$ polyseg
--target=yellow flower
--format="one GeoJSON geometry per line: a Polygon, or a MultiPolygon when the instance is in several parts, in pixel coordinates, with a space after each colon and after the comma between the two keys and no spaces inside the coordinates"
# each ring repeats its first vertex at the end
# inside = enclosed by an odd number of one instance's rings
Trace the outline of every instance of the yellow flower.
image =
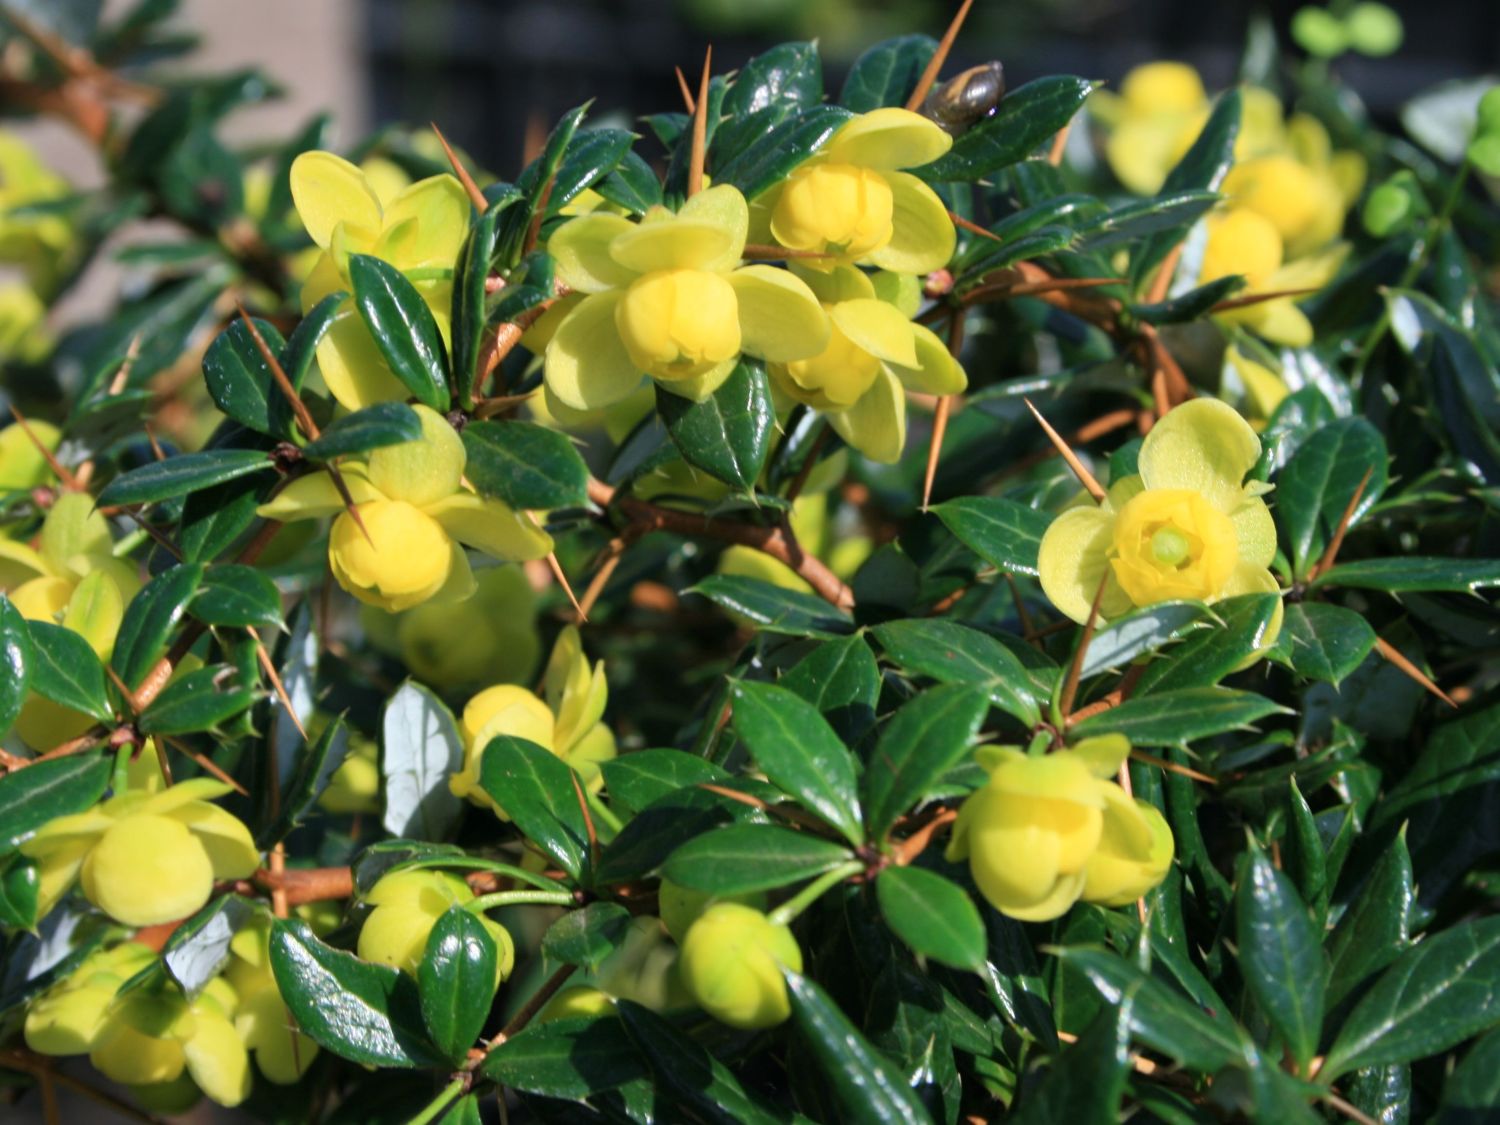
{"type": "MultiPolygon", "coordinates": [[[[1221,401],[1202,398],[1183,404],[1164,416],[1146,437],[1138,457],[1139,475],[1115,483],[1103,504],[1084,503],[1066,510],[1049,526],[1040,546],[1039,569],[1043,590],[1059,610],[1079,623],[1085,621],[1102,582],[1101,616],[1107,618],[1169,598],[1195,598],[1209,603],[1236,594],[1280,591],[1268,568],[1276,549],[1276,531],[1259,483],[1244,484],[1245,475],[1259,459],[1261,442],[1243,418],[1221,401]]],[[[1263,640],[1268,646],[1281,628],[1279,608],[1263,640]]]]}
{"type": "Polygon", "coordinates": [[[808,405],[826,415],[834,430],[850,445],[873,460],[890,463],[900,458],[906,436],[906,391],[945,395],[961,392],[967,385],[965,372],[934,333],[912,321],[894,305],[879,298],[870,276],[852,267],[838,265],[825,274],[796,268],[821,302],[830,320],[830,338],[824,350],[816,355],[769,367],[777,398],[808,405]]]}
{"type": "MultiPolygon", "coordinates": [[[[305,152],[293,162],[290,175],[293,200],[309,236],[322,251],[300,294],[304,313],[332,292],[353,291],[347,267],[350,254],[371,254],[403,271],[452,269],[468,230],[471,208],[463,188],[454,177],[443,173],[404,187],[392,198],[390,178],[376,168],[371,175],[331,152],[305,152]]],[[[403,401],[409,394],[389,368],[351,301],[347,301],[317,349],[318,365],[330,392],[339,403],[352,410],[383,401],[403,401]]],[[[418,278],[412,282],[429,306],[446,341],[450,330],[452,279],[418,278]]]]}
{"type": "Polygon", "coordinates": [[[39,916],[44,914],[78,880],[88,900],[116,920],[128,926],[146,926],[181,919],[203,907],[216,880],[247,878],[259,866],[259,855],[245,824],[210,801],[230,791],[230,786],[208,778],[186,780],[157,793],[128,791],[110,798],[87,812],[54,818],[20,846],[23,853],[38,861],[40,878],[39,916]]]}
{"type": "Polygon", "coordinates": [[[772,1027],[785,1021],[791,1012],[781,967],[802,971],[802,953],[788,926],[772,923],[764,913],[739,903],[721,902],[710,907],[690,927],[681,947],[680,968],[683,981],[699,1006],[710,1015],[729,1026],[748,1030],[772,1027]]]}
{"type": "Polygon", "coordinates": [[[995,764],[987,783],[963,803],[946,854],[950,862],[968,858],[972,875],[983,896],[1001,913],[1026,921],[1046,921],[1064,914],[1083,893],[1086,867],[1101,839],[1105,801],[1100,782],[1084,758],[1069,750],[1032,758],[1013,748],[1000,748],[992,754],[995,764]]]}
{"type": "Polygon", "coordinates": [[[676,213],[654,206],[637,225],[617,215],[598,212],[572,219],[554,232],[548,243],[560,280],[582,296],[555,325],[545,346],[545,375],[548,397],[575,411],[596,410],[627,399],[638,387],[643,373],[681,396],[702,400],[727,379],[742,352],[779,363],[817,354],[828,342],[827,321],[808,287],[789,272],[763,265],[739,266],[750,219],[744,199],[733,186],[722,185],[697,193],[676,213]]]}
{"type": "Polygon", "coordinates": [[[0,285],[0,360],[32,363],[41,361],[52,346],[52,338],[45,324],[46,306],[35,290],[24,284],[0,285]]]}
{"type": "MultiPolygon", "coordinates": [[[[0,494],[30,489],[48,482],[52,475],[50,467],[33,440],[33,436],[49,451],[55,451],[61,440],[61,432],[53,425],[44,421],[28,421],[31,435],[19,424],[11,424],[0,430],[0,494]]],[[[6,354],[4,347],[0,344],[0,355],[6,354]]],[[[5,333],[0,329],[0,338],[5,333]]]]}
{"type": "Polygon", "coordinates": [[[466,454],[461,439],[444,418],[425,406],[416,405],[423,429],[421,439],[373,450],[365,464],[346,462],[341,472],[364,526],[364,530],[344,508],[343,500],[328,473],[319,472],[297,479],[257,512],[264,517],[284,521],[320,518],[337,513],[330,535],[329,560],[333,574],[343,588],[362,602],[396,613],[434,599],[459,602],[474,593],[475,582],[462,544],[508,562],[543,557],[553,548],[551,539],[528,514],[515,512],[498,499],[478,496],[463,483],[466,454]]]}
{"type": "Polygon", "coordinates": [[[1090,112],[1110,127],[1104,153],[1112,171],[1127,189],[1139,195],[1153,195],[1160,191],[1167,175],[1194,142],[1209,114],[1208,99],[1198,73],[1186,64],[1164,61],[1138,66],[1125,76],[1118,94],[1104,90],[1096,91],[1089,99],[1090,112]]]}
{"type": "Polygon", "coordinates": [[[70,975],[31,1002],[25,1015],[24,1034],[28,1047],[42,1054],[61,1056],[82,1054],[88,1051],[103,1024],[107,1010],[121,985],[155,960],[155,953],[145,945],[135,942],[125,942],[108,949],[101,949],[88,955],[70,975]]]}
{"type": "Polygon", "coordinates": [[[827,256],[803,260],[814,270],[859,262],[898,272],[924,274],[945,266],[953,255],[957,234],[943,202],[925,182],[901,169],[923,166],[948,152],[953,139],[929,119],[901,108],[881,108],[856,117],[842,125],[813,156],[799,165],[787,179],[755,199],[757,230],[764,226],[781,247],[827,256]]]}
{"type": "Polygon", "coordinates": [[[38,300],[47,295],[74,264],[76,239],[75,224],[66,214],[35,206],[65,199],[75,191],[69,183],[46,166],[34,150],[13,133],[0,130],[0,261],[20,266],[26,285],[18,287],[38,300]]]}
{"type": "Polygon", "coordinates": [[[452,793],[505,816],[503,810],[479,784],[483,752],[494,738],[504,735],[521,738],[546,748],[575,769],[585,787],[596,793],[603,784],[599,764],[616,756],[616,742],[612,730],[601,721],[609,697],[603,661],[591,666],[583,651],[577,628],[570,626],[561,632],[551,653],[544,678],[545,700],[522,686],[500,683],[473,696],[464,709],[461,725],[466,744],[464,768],[448,779],[452,793]]]}
{"type": "Polygon", "coordinates": [[[238,999],[233,1018],[235,1030],[267,1080],[278,1085],[289,1085],[298,1081],[318,1054],[318,1045],[298,1029],[283,1001],[272,970],[269,953],[270,924],[267,915],[258,914],[231,938],[231,961],[224,971],[225,978],[233,987],[238,999]]]}
{"type": "MultiPolygon", "coordinates": [[[[394,967],[414,976],[423,959],[429,934],[440,917],[452,906],[462,906],[474,900],[474,894],[461,878],[445,872],[418,869],[383,875],[363,900],[374,907],[362,926],[356,950],[362,959],[394,967]]],[[[514,944],[507,930],[481,914],[476,914],[495,943],[497,952],[495,987],[509,975],[514,965],[514,944]]]]}
{"type": "Polygon", "coordinates": [[[1097,847],[1085,866],[1085,878],[1081,898],[1105,906],[1122,906],[1134,901],[1162,882],[1173,859],[1174,843],[1170,830],[1160,811],[1148,803],[1128,796],[1118,785],[1105,783],[1099,787],[1105,798],[1101,836],[1097,847]]]}

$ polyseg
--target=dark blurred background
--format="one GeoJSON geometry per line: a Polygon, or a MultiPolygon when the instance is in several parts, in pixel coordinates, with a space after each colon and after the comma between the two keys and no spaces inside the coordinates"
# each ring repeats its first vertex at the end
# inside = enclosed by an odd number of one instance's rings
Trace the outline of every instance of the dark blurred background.
{"type": "MultiPolygon", "coordinates": [[[[363,0],[370,122],[437,122],[498,174],[514,173],[530,121],[533,131],[589,97],[598,98],[594,112],[632,115],[681,107],[673,65],[696,78],[706,44],[713,43],[715,72],[732,70],[769,45],[791,38],[818,39],[824,51],[826,87],[835,95],[849,64],[866,46],[888,36],[919,30],[939,36],[957,7],[957,0],[363,0]]],[[[1285,0],[977,0],[947,71],[991,59],[1003,61],[1011,87],[1044,74],[1072,73],[1115,82],[1136,63],[1170,57],[1196,64],[1211,89],[1234,81],[1252,22],[1273,29],[1283,51],[1290,51],[1286,27],[1301,3],[1285,0]]],[[[1392,121],[1401,102],[1443,80],[1500,70],[1500,0],[1398,0],[1390,5],[1404,18],[1407,42],[1395,56],[1376,60],[1349,54],[1338,61],[1337,72],[1365,99],[1378,119],[1392,121]]]]}

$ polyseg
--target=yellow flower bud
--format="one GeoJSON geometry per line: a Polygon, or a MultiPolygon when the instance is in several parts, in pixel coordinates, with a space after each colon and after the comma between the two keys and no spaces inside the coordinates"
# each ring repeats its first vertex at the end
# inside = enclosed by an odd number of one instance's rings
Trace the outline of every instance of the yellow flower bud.
{"type": "Polygon", "coordinates": [[[676,941],[681,942],[691,926],[709,907],[719,902],[737,903],[762,911],[766,905],[766,894],[757,892],[723,896],[678,885],[664,878],[660,883],[658,899],[660,917],[669,935],[676,941]]]}
{"type": "Polygon", "coordinates": [[[1084,887],[1086,866],[1101,839],[1104,802],[1101,782],[1078,755],[1063,750],[1041,757],[1029,757],[1013,749],[1002,749],[988,783],[969,797],[962,806],[947,853],[950,861],[968,858],[972,875],[983,896],[1003,914],[1026,921],[1044,921],[1060,916],[1078,899],[1084,887]]]}
{"type": "MultiPolygon", "coordinates": [[[[415,976],[421,963],[432,928],[450,907],[471,902],[475,895],[462,879],[449,873],[420,869],[393,873],[383,876],[364,899],[375,908],[365,920],[357,944],[358,955],[365,960],[388,965],[415,976]]],[[[495,986],[509,975],[514,965],[514,944],[507,929],[482,915],[477,915],[494,942],[497,953],[495,986]]]]}
{"type": "MultiPolygon", "coordinates": [[[[785,369],[788,375],[806,393],[805,402],[820,410],[845,410],[855,403],[870,389],[881,369],[881,361],[877,356],[854,343],[838,326],[837,322],[832,322],[828,347],[819,356],[788,362],[785,369]]],[[[831,306],[825,304],[825,310],[831,310],[831,306]]]]}
{"type": "Polygon", "coordinates": [[[724,275],[696,269],[667,269],[648,273],[632,281],[615,310],[616,327],[633,363],[656,379],[686,379],[698,376],[740,353],[741,333],[736,293],[724,275]]]}
{"type": "Polygon", "coordinates": [[[1297,240],[1317,216],[1321,185],[1311,170],[1290,155],[1272,154],[1245,161],[1231,169],[1224,181],[1223,191],[1236,207],[1248,208],[1272,222],[1284,243],[1297,240]]]}
{"type": "Polygon", "coordinates": [[[585,986],[573,986],[560,991],[553,996],[536,1016],[534,1023],[541,1024],[554,1020],[575,1017],[599,1018],[614,1015],[614,1001],[609,995],[598,989],[585,986]]]}
{"type": "Polygon", "coordinates": [[[498,566],[476,571],[476,594],[461,602],[429,602],[403,613],[396,622],[395,637],[402,660],[416,677],[444,687],[485,682],[526,682],[534,672],[540,652],[540,642],[535,625],[536,597],[523,570],[518,566],[498,566]]]}
{"type": "Polygon", "coordinates": [[[786,1020],[791,1012],[781,967],[802,971],[802,953],[788,926],[774,924],[759,910],[727,901],[710,907],[689,929],[681,949],[681,977],[698,1004],[716,1020],[744,1030],[772,1027],[786,1020]]]}
{"type": "Polygon", "coordinates": [[[369,538],[347,511],[338,517],[331,530],[329,554],[333,572],[340,585],[362,601],[391,610],[404,609],[427,600],[440,590],[448,578],[452,563],[453,542],[438,522],[413,504],[398,500],[373,500],[357,507],[369,538]]]}
{"type": "Polygon", "coordinates": [[[894,195],[886,178],[877,170],[846,164],[808,162],[795,169],[781,192],[772,216],[771,229],[778,241],[787,248],[834,255],[847,260],[860,259],[884,247],[893,237],[894,195]]]}
{"type": "Polygon", "coordinates": [[[104,1013],[114,997],[119,982],[105,984],[90,984],[55,990],[44,995],[30,1006],[25,1017],[24,1031],[26,1043],[33,1050],[47,1055],[62,1056],[86,1053],[103,1024],[104,1013]]]}
{"type": "Polygon", "coordinates": [[[0,430],[0,494],[32,488],[45,483],[51,478],[51,470],[33,438],[49,451],[55,451],[62,437],[57,427],[40,420],[28,421],[30,436],[20,424],[11,424],[0,430]]]}
{"type": "Polygon", "coordinates": [[[1106,783],[1099,788],[1105,799],[1102,832],[1098,847],[1087,863],[1082,899],[1108,906],[1121,906],[1136,900],[1161,882],[1170,866],[1174,852],[1174,840],[1164,817],[1154,806],[1126,795],[1118,785],[1106,783]]]}
{"type": "Polygon", "coordinates": [[[1224,587],[1238,562],[1237,538],[1232,521],[1197,492],[1173,489],[1144,490],[1124,504],[1115,523],[1113,569],[1120,584],[1136,605],[1147,605],[1170,599],[1214,599],[1224,587]]]}
{"type": "Polygon", "coordinates": [[[214,868],[204,847],[180,821],[165,816],[139,815],[121,819],[104,832],[82,867],[82,885],[89,900],[116,919],[128,925],[142,926],[175,920],[191,914],[205,903],[212,892],[214,868]]]}

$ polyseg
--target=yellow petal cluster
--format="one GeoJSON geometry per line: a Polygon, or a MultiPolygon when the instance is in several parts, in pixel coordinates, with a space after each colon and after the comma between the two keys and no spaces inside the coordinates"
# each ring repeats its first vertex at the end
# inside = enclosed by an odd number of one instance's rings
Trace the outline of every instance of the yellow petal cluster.
{"type": "MultiPolygon", "coordinates": [[[[440,917],[453,906],[463,906],[475,900],[474,894],[461,878],[446,872],[419,869],[399,871],[385,875],[371,888],[364,901],[374,908],[365,919],[357,942],[357,954],[364,960],[384,964],[415,976],[423,958],[429,935],[440,917]]],[[[514,944],[507,929],[481,914],[476,914],[494,941],[497,952],[495,987],[509,975],[515,963],[514,944]]]]}
{"type": "Polygon", "coordinates": [[[551,235],[547,248],[556,261],[558,278],[579,296],[565,300],[545,329],[545,377],[548,398],[573,411],[596,411],[629,398],[646,375],[680,396],[702,400],[727,379],[742,353],[778,363],[812,356],[827,346],[828,324],[809,288],[790,272],[763,265],[740,266],[749,224],[748,205],[736,188],[723,184],[693,195],[676,214],[660,206],[649,209],[638,224],[604,211],[573,218],[551,235]]]}
{"type": "Polygon", "coordinates": [[[442,416],[422,405],[413,406],[423,425],[421,439],[373,450],[364,462],[346,461],[340,471],[360,518],[355,521],[330,475],[322,471],[299,478],[258,509],[260,516],[285,522],[336,515],[329,539],[329,564],[338,584],[362,602],[393,613],[431,601],[459,602],[473,594],[476,586],[463,546],[468,546],[507,562],[544,557],[553,548],[551,539],[528,513],[517,513],[500,500],[477,495],[462,479],[467,457],[461,439],[442,416]]]}
{"type": "MultiPolygon", "coordinates": [[[[1245,476],[1260,458],[1260,440],[1241,416],[1220,400],[1199,398],[1179,406],[1160,419],[1143,442],[1138,461],[1139,474],[1115,483],[1103,503],[1082,502],[1062,512],[1044,534],[1038,558],[1042,589],[1059,610],[1079,623],[1086,621],[1102,582],[1101,616],[1108,620],[1134,608],[1181,597],[1211,602],[1237,594],[1280,591],[1269,567],[1276,550],[1276,531],[1259,484],[1245,484],[1245,476]]],[[[1271,645],[1281,625],[1279,606],[1262,642],[1271,645]]]]}
{"type": "Polygon", "coordinates": [[[956,231],[943,202],[926,183],[902,169],[920,167],[942,156],[952,146],[952,138],[931,120],[902,108],[880,108],[850,119],[786,179],[756,199],[755,228],[765,227],[778,245],[813,256],[801,260],[813,269],[827,269],[842,264],[865,264],[897,272],[924,274],[946,266],[956,246],[956,231]]]}
{"type": "MultiPolygon", "coordinates": [[[[331,152],[315,151],[301,154],[291,165],[290,180],[293,200],[309,236],[321,251],[300,294],[304,313],[333,292],[352,292],[348,263],[350,254],[374,255],[405,273],[451,271],[468,230],[471,211],[463,186],[452,175],[442,174],[402,187],[399,178],[368,173],[331,152]]],[[[328,389],[339,403],[352,410],[379,402],[404,400],[409,393],[389,368],[350,300],[345,302],[317,350],[318,365],[328,389]]],[[[418,275],[412,281],[432,312],[446,343],[450,332],[452,277],[418,275]]]]}
{"type": "Polygon", "coordinates": [[[802,953],[788,926],[774,923],[759,910],[738,903],[722,902],[709,907],[690,927],[681,945],[680,968],[682,980],[698,1005],[721,1023],[745,1030],[768,1028],[786,1021],[791,1011],[781,967],[802,971],[802,953]]]}
{"type": "Polygon", "coordinates": [[[1083,741],[1076,748],[1031,757],[1012,747],[999,748],[988,755],[989,780],[962,805],[946,854],[950,861],[968,859],[972,875],[983,896],[1002,914],[1025,921],[1046,921],[1060,916],[1079,900],[1117,906],[1140,897],[1163,879],[1173,856],[1173,840],[1162,816],[1152,805],[1129,798],[1111,778],[1128,753],[1130,745],[1120,736],[1112,735],[1083,741]]]}
{"type": "Polygon", "coordinates": [[[318,1054],[318,1045],[300,1031],[281,997],[271,966],[269,949],[270,919],[261,912],[231,938],[231,957],[223,976],[234,988],[238,1001],[233,1017],[235,1029],[264,1077],[276,1085],[291,1085],[301,1078],[318,1054]]]}
{"type": "Polygon", "coordinates": [[[479,785],[483,751],[494,738],[504,735],[525,739],[553,752],[577,772],[584,787],[596,793],[603,784],[599,764],[616,757],[616,737],[602,719],[608,700],[608,687],[602,660],[591,665],[583,650],[578,630],[570,625],[560,633],[547,663],[542,696],[516,684],[498,684],[478,693],[465,706],[460,723],[466,746],[464,768],[449,779],[450,789],[455,795],[504,815],[503,808],[479,785]]]}
{"type": "Polygon", "coordinates": [[[259,866],[259,855],[246,825],[211,801],[231,791],[227,783],[196,777],[156,793],[128,790],[110,798],[87,812],[54,818],[20,846],[23,853],[38,861],[40,878],[39,915],[43,915],[77,881],[89,901],[116,920],[128,926],[145,926],[182,919],[206,904],[216,880],[247,878],[259,866]]]}

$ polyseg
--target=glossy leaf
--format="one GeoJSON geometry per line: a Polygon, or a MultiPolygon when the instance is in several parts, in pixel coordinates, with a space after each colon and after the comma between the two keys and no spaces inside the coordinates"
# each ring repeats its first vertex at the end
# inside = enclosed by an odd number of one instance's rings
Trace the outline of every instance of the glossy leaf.
{"type": "Polygon", "coordinates": [[[104,666],[83,637],[71,630],[46,622],[32,621],[28,623],[33,645],[33,659],[31,663],[31,688],[38,696],[106,723],[114,716],[106,689],[104,666]]]}
{"type": "Polygon", "coordinates": [[[717,766],[697,756],[673,749],[647,749],[620,756],[601,765],[607,791],[613,801],[621,802],[633,809],[639,810],[659,799],[687,786],[727,779],[730,775],[717,766]]]}
{"type": "Polygon", "coordinates": [[[1320,936],[1289,878],[1275,868],[1264,853],[1252,847],[1240,880],[1237,903],[1239,961],[1249,989],[1300,1065],[1304,1065],[1316,1051],[1322,1024],[1324,993],[1323,961],[1320,936]]]}
{"type": "Polygon", "coordinates": [[[1327,1001],[1332,1008],[1357,995],[1370,983],[1374,975],[1392,962],[1410,945],[1410,924],[1415,898],[1412,865],[1403,831],[1385,851],[1325,944],[1329,961],[1327,1001]]]}
{"type": "Polygon", "coordinates": [[[847,111],[839,107],[823,104],[808,106],[776,124],[736,155],[724,161],[714,172],[715,183],[728,183],[738,188],[751,201],[785,178],[829,139],[851,117],[847,111]]]}
{"type": "Polygon", "coordinates": [[[169,639],[195,596],[203,580],[205,570],[200,564],[187,564],[173,567],[153,579],[134,597],[126,608],[110,663],[128,689],[134,691],[166,652],[169,639]]]}
{"type": "Polygon", "coordinates": [[[421,423],[415,412],[404,403],[387,402],[374,405],[339,417],[322,430],[318,438],[302,448],[304,458],[314,461],[329,461],[346,455],[364,453],[378,448],[421,439],[421,423]]]}
{"type": "Polygon", "coordinates": [[[725,97],[722,111],[729,117],[741,117],[781,105],[799,106],[818,103],[822,96],[822,65],[816,44],[809,42],[792,42],[776,46],[754,57],[739,70],[725,97]]]}
{"type": "Polygon", "coordinates": [[[589,864],[587,831],[575,774],[562,760],[541,746],[520,738],[502,735],[492,739],[484,749],[480,776],[482,788],[506,811],[518,828],[576,880],[589,864]]]}
{"type": "Polygon", "coordinates": [[[1273,594],[1253,594],[1229,598],[1214,604],[1207,627],[1197,628],[1145,665],[1136,683],[1135,695],[1213,685],[1240,666],[1261,648],[1280,599],[1273,594]]]}
{"type": "Polygon", "coordinates": [[[840,845],[807,833],[768,825],[732,825],[696,836],[672,852],[663,869],[663,875],[676,884],[726,897],[777,888],[809,879],[852,859],[853,853],[840,845]]]}
{"type": "Polygon", "coordinates": [[[1354,527],[1384,491],[1387,478],[1385,443],[1378,431],[1364,418],[1339,419],[1321,428],[1299,448],[1276,478],[1276,516],[1292,557],[1294,573],[1300,577],[1320,558],[1366,471],[1372,473],[1350,525],[1354,527]]]}
{"type": "MultiPolygon", "coordinates": [[[[271,369],[243,321],[236,318],[210,345],[203,357],[204,379],[211,397],[224,414],[254,431],[279,437],[290,437],[291,411],[274,381],[271,369]]],[[[270,322],[254,318],[253,323],[272,355],[278,356],[286,345],[281,335],[270,322]]]]}
{"type": "Polygon", "coordinates": [[[548,1097],[582,1101],[599,1091],[616,1089],[650,1074],[646,1062],[627,1034],[622,1021],[614,1016],[593,1019],[573,1017],[532,1024],[490,1051],[479,1066],[480,1075],[514,1089],[548,1097]]]}
{"type": "Polygon", "coordinates": [[[161,951],[163,963],[169,975],[189,997],[196,997],[209,982],[214,979],[230,960],[230,943],[234,936],[253,916],[255,908],[250,900],[235,894],[224,894],[215,898],[174,930],[161,951]]]}
{"type": "Polygon", "coordinates": [[[1039,542],[1052,521],[1047,514],[1007,499],[996,497],[961,497],[934,506],[932,510],[955,537],[990,564],[1013,573],[1037,575],[1039,542]]]}
{"type": "Polygon", "coordinates": [[[1200,621],[1212,612],[1200,602],[1163,602],[1139,609],[1098,629],[1091,640],[1080,674],[1085,678],[1107,670],[1122,667],[1142,655],[1154,652],[1180,637],[1192,634],[1200,621]]]}
{"type": "Polygon", "coordinates": [[[873,653],[862,636],[854,635],[821,643],[781,678],[780,686],[795,692],[818,709],[846,744],[854,746],[875,723],[875,709],[881,686],[880,672],[873,653]]]}
{"type": "Polygon", "coordinates": [[[148,504],[180,497],[253,473],[269,471],[275,467],[265,451],[251,449],[217,449],[194,453],[181,454],[134,469],[115,478],[99,494],[98,501],[101,506],[148,504]]]}
{"type": "Polygon", "coordinates": [[[979,972],[985,962],[986,936],[983,922],[973,900],[960,886],[925,868],[892,866],[881,872],[876,881],[876,892],[882,914],[892,931],[915,952],[955,968],[979,972]]]}
{"type": "Polygon", "coordinates": [[[451,713],[430,689],[408,680],[391,696],[382,718],[382,770],[385,780],[384,828],[395,836],[438,841],[449,835],[458,823],[464,805],[449,789],[448,778],[463,768],[464,743],[451,713]]]}
{"type": "Polygon", "coordinates": [[[1117,1119],[1130,1068],[1130,1038],[1132,999],[1126,998],[1118,1007],[1105,1008],[1076,1042],[1065,1047],[1044,1074],[1040,1083],[1021,1103],[1016,1118],[1018,1125],[1049,1125],[1054,1122],[1112,1121],[1117,1119]]]}
{"type": "Polygon", "coordinates": [[[1228,731],[1247,728],[1256,721],[1285,710],[1273,701],[1255,693],[1219,687],[1181,689],[1130,700],[1084,720],[1070,729],[1080,737],[1110,732],[1124,734],[1136,746],[1186,745],[1197,740],[1228,731]]]}
{"type": "Polygon", "coordinates": [[[142,733],[157,735],[183,735],[201,731],[211,731],[248,708],[254,700],[253,688],[239,682],[236,671],[228,665],[211,665],[181,674],[165,687],[142,712],[137,724],[142,733]]]}
{"type": "Polygon", "coordinates": [[[44,825],[55,818],[83,811],[93,805],[103,793],[110,777],[110,762],[99,755],[86,753],[37,762],[0,776],[0,854],[10,852],[44,825]]]}
{"type": "Polygon", "coordinates": [[[1286,606],[1281,639],[1276,647],[1285,653],[1292,668],[1303,677],[1337,684],[1359,667],[1374,646],[1376,638],[1373,628],[1360,614],[1344,607],[1315,602],[1304,602],[1286,606]]]}
{"type": "Polygon", "coordinates": [[[926,796],[928,790],[947,772],[967,757],[989,708],[988,693],[981,687],[954,683],[929,689],[904,704],[887,723],[871,759],[880,766],[866,771],[864,783],[870,833],[882,837],[902,814],[926,796]]]}
{"type": "MultiPolygon", "coordinates": [[[[266,828],[257,834],[257,844],[267,846],[279,842],[311,813],[339,767],[343,764],[349,749],[349,729],[341,715],[325,725],[311,742],[300,742],[297,746],[284,749],[278,744],[278,752],[290,758],[290,770],[281,795],[279,811],[266,828]]],[[[392,784],[388,779],[386,796],[389,804],[392,784]]]]}
{"type": "Polygon", "coordinates": [[[507,207],[516,202],[515,196],[491,206],[474,222],[464,242],[455,266],[451,308],[452,370],[457,397],[466,409],[472,405],[472,383],[477,372],[487,318],[486,305],[486,288],[498,245],[500,221],[507,207]]]}
{"type": "Polygon", "coordinates": [[[466,426],[461,435],[467,455],[467,476],[481,495],[498,497],[515,510],[548,509],[582,505],[587,501],[588,469],[567,435],[536,424],[516,421],[477,421],[466,426]]]}
{"type": "Polygon", "coordinates": [[[251,566],[233,564],[207,568],[189,607],[192,616],[205,624],[214,626],[282,628],[283,624],[280,593],[269,577],[251,566]]]}
{"type": "Polygon", "coordinates": [[[853,63],[840,94],[840,103],[857,114],[886,106],[903,106],[910,96],[937,47],[937,41],[927,35],[913,34],[884,40],[867,49],[853,63]]]}
{"type": "Polygon", "coordinates": [[[889,657],[902,668],[950,684],[965,684],[983,687],[991,702],[1027,726],[1035,725],[1041,714],[1031,692],[1030,679],[1019,659],[993,636],[957,623],[935,618],[887,622],[872,630],[889,657]]]}
{"type": "Polygon", "coordinates": [[[744,357],[727,380],[704,401],[696,402],[670,393],[657,384],[657,407],[670,436],[686,462],[739,489],[750,489],[761,473],[770,450],[776,419],[763,363],[744,357]]]}
{"type": "Polygon", "coordinates": [[[31,684],[32,668],[36,661],[32,636],[25,619],[6,596],[0,595],[0,738],[8,731],[17,718],[25,701],[31,684]]]}
{"type": "Polygon", "coordinates": [[[759,580],[736,575],[713,575],[699,582],[687,592],[700,594],[724,608],[746,618],[765,631],[798,636],[829,638],[852,632],[854,627],[852,618],[815,595],[787,589],[759,580]]]}
{"type": "Polygon", "coordinates": [[[920,169],[919,174],[932,181],[972,181],[986,177],[1027,158],[1042,144],[1070,122],[1093,88],[1093,83],[1077,77],[1054,76],[1034,80],[1006,94],[993,114],[973,126],[957,139],[948,153],[920,169]]]}
{"type": "Polygon", "coordinates": [[[433,1043],[455,1066],[462,1063],[478,1038],[489,1012],[497,979],[498,951],[494,940],[478,917],[461,906],[453,905],[437,919],[428,937],[426,948],[418,970],[421,1016],[433,1043]]]}
{"type": "Polygon", "coordinates": [[[549,961],[562,965],[576,965],[590,972],[596,971],[604,960],[616,949],[629,927],[631,913],[617,903],[595,902],[564,914],[548,928],[541,941],[542,952],[549,961]]]}
{"type": "Polygon", "coordinates": [[[1467,593],[1500,586],[1500,562],[1493,560],[1472,560],[1445,558],[1405,556],[1385,559],[1365,559],[1338,564],[1321,575],[1311,584],[1315,587],[1353,587],[1397,593],[1426,592],[1467,593]]]}
{"type": "Polygon", "coordinates": [[[351,253],[348,265],[356,306],[375,343],[394,375],[420,402],[442,413],[450,405],[447,384],[448,361],[441,334],[432,312],[413,284],[395,267],[377,257],[351,253]]]}

